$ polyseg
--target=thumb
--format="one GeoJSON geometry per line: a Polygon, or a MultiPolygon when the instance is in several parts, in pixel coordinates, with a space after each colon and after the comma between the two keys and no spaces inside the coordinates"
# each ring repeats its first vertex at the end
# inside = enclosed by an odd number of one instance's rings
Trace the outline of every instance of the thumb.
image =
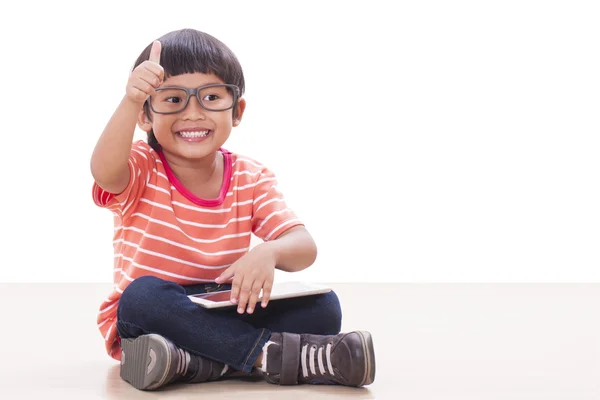
{"type": "Polygon", "coordinates": [[[150,53],[149,60],[150,61],[154,62],[160,65],[161,45],[160,41],[154,41],[152,45],[150,53]]]}

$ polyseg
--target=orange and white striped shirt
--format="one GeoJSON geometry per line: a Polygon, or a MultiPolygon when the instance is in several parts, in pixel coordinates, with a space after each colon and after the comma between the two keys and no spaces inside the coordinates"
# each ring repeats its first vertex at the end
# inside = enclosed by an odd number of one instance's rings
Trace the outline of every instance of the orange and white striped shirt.
{"type": "Polygon", "coordinates": [[[185,285],[212,282],[225,270],[249,250],[252,233],[265,241],[275,239],[289,229],[302,223],[286,205],[282,193],[278,191],[276,178],[271,171],[256,161],[221,149],[224,161],[224,177],[219,198],[209,200],[199,198],[186,189],[175,176],[163,156],[155,151],[145,141],[136,141],[132,146],[129,159],[130,181],[126,189],[117,195],[102,190],[97,184],[93,184],[93,196],[95,204],[113,211],[115,228],[113,241],[114,253],[114,288],[101,305],[97,321],[99,330],[105,339],[106,350],[111,357],[119,360],[121,355],[116,326],[116,310],[121,295],[130,282],[141,276],[150,275],[185,285]]]}

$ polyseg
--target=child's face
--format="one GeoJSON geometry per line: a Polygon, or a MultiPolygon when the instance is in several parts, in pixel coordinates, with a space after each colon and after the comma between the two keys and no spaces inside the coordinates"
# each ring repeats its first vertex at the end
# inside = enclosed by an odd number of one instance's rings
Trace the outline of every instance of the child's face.
{"type": "MultiPolygon", "coordinates": [[[[151,123],[142,113],[140,117],[140,127],[146,131],[151,128],[165,155],[171,155],[192,160],[198,160],[217,151],[228,140],[232,127],[238,125],[244,110],[245,102],[242,98],[238,100],[238,107],[237,118],[233,121],[233,109],[222,111],[208,111],[200,105],[196,96],[190,96],[188,104],[182,111],[172,114],[161,114],[150,111],[152,118],[151,123]]],[[[193,73],[174,76],[165,79],[159,88],[172,87],[181,87],[191,89],[213,84],[223,84],[224,82],[213,74],[193,73]]],[[[152,97],[152,105],[158,111],[159,96],[165,94],[164,107],[172,107],[174,103],[185,101],[185,94],[180,97],[175,96],[167,97],[165,90],[152,97]]],[[[206,92],[200,91],[200,97],[206,105],[210,107],[210,101],[217,98],[213,92],[206,92]]]]}

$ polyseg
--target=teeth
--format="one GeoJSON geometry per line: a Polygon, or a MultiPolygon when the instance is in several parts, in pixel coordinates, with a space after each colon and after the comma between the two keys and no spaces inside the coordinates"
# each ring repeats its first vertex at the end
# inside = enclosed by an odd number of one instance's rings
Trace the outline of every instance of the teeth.
{"type": "Polygon", "coordinates": [[[206,130],[204,131],[193,131],[179,132],[179,136],[180,135],[183,137],[189,138],[204,137],[208,135],[209,131],[210,130],[206,130]]]}

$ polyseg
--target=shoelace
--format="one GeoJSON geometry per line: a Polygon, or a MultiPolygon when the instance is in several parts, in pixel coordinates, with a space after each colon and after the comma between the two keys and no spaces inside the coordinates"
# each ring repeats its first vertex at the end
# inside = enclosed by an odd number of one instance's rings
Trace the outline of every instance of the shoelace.
{"type": "Polygon", "coordinates": [[[334,376],[334,373],[331,362],[331,352],[332,344],[330,343],[325,346],[320,346],[317,352],[317,346],[313,345],[308,352],[309,345],[307,344],[302,347],[301,358],[301,364],[303,376],[305,378],[309,376],[308,371],[309,367],[312,375],[317,375],[315,364],[315,353],[317,353],[317,361],[319,368],[320,375],[326,375],[325,364],[326,364],[330,375],[334,376]],[[325,358],[323,357],[323,353],[325,353],[325,358]]]}

